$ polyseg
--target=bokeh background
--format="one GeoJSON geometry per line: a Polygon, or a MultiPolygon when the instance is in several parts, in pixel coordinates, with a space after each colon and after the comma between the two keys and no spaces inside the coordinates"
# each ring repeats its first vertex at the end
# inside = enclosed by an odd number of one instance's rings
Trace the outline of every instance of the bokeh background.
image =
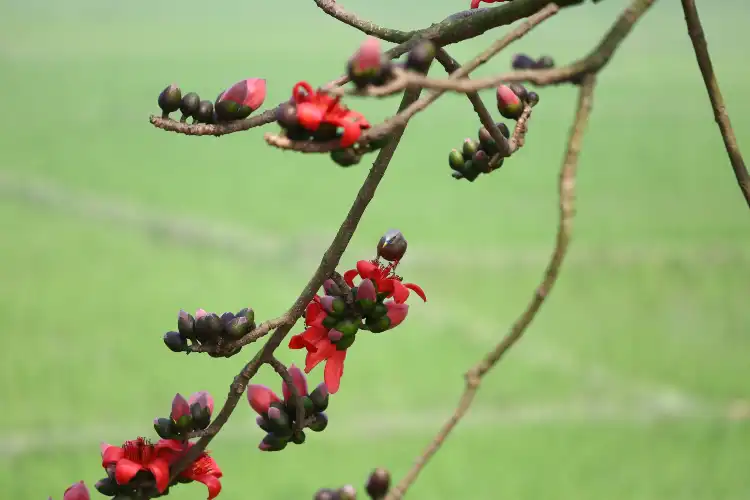
{"type": "MultiPolygon", "coordinates": [[[[268,78],[268,106],[285,99],[298,79],[321,84],[338,75],[363,35],[327,17],[310,1],[184,1],[4,0],[0,4],[0,90],[4,96],[0,126],[0,352],[0,498],[61,498],[64,488],[81,478],[92,484],[101,477],[98,442],[153,435],[152,418],[167,413],[174,393],[210,389],[220,405],[233,376],[252,352],[226,360],[171,354],[161,342],[180,308],[225,311],[252,305],[261,319],[279,315],[299,293],[344,216],[373,156],[356,168],[338,169],[327,157],[286,153],[266,147],[260,129],[221,138],[178,136],[149,126],[159,91],[172,81],[207,98],[247,76],[268,78]]],[[[411,494],[417,499],[655,499],[737,500],[750,498],[750,307],[750,235],[747,212],[726,158],[688,40],[678,2],[658,2],[602,75],[581,161],[574,243],[556,290],[526,336],[487,379],[470,414],[421,477],[411,494]]],[[[503,335],[532,294],[548,257],[556,229],[557,173],[574,108],[574,88],[543,89],[525,148],[500,171],[472,184],[451,179],[447,152],[477,131],[477,119],[463,96],[448,96],[414,119],[344,261],[343,269],[372,254],[378,237],[391,226],[401,228],[411,245],[401,272],[428,292],[429,303],[414,302],[408,322],[391,334],[361,338],[350,352],[341,391],[332,401],[330,429],[278,454],[263,454],[255,448],[262,436],[249,405],[242,403],[211,450],[225,472],[223,500],[311,498],[317,487],[361,484],[372,467],[388,466],[399,479],[452,411],[462,389],[464,371],[503,335]]],[[[750,147],[747,53],[750,14],[745,1],[699,2],[720,80],[741,146],[750,147]]],[[[512,52],[550,53],[562,64],[586,53],[602,35],[626,2],[612,0],[565,11],[480,70],[479,75],[507,70],[512,52]]],[[[350,0],[344,6],[382,24],[405,29],[423,27],[469,5],[454,1],[350,0]]],[[[399,98],[350,103],[376,122],[392,113],[399,98]]],[[[507,30],[502,29],[449,50],[463,62],[507,30]]],[[[206,498],[203,486],[191,485],[174,492],[186,500],[206,498]]],[[[301,363],[303,354],[280,349],[283,361],[301,363]]],[[[278,388],[279,383],[266,367],[257,379],[278,388]]]]}

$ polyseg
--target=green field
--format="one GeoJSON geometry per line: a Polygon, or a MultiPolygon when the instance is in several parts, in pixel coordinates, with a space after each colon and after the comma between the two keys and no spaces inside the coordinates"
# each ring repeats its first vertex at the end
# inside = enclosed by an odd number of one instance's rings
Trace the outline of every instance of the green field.
{"type": "MultiPolygon", "coordinates": [[[[266,148],[262,128],[218,139],[177,136],[154,129],[147,122],[159,91],[172,80],[211,99],[226,85],[253,75],[269,79],[268,105],[284,100],[300,78],[319,85],[338,75],[362,35],[327,18],[308,0],[273,3],[193,0],[178,3],[0,0],[0,89],[5,97],[0,133],[0,324],[3,333],[0,429],[0,497],[21,500],[55,497],[74,481],[100,479],[99,444],[152,434],[151,419],[167,413],[173,393],[209,389],[221,404],[231,379],[251,353],[226,360],[171,354],[160,340],[181,308],[225,311],[252,305],[262,319],[278,316],[301,290],[340,223],[369,166],[342,170],[323,156],[305,156],[266,148]]],[[[410,492],[414,499],[745,500],[750,497],[750,420],[737,409],[750,404],[750,229],[748,214],[726,158],[682,22],[678,1],[658,3],[602,75],[581,162],[575,237],[558,286],[524,339],[486,380],[472,411],[410,492]]],[[[574,88],[542,89],[525,148],[500,171],[472,184],[451,179],[446,153],[477,130],[477,120],[463,96],[447,96],[413,122],[343,262],[371,257],[381,232],[398,226],[411,243],[402,273],[427,291],[429,303],[414,302],[408,322],[391,334],[362,338],[349,354],[341,390],[332,401],[329,430],[279,454],[263,454],[255,448],[262,435],[244,402],[210,449],[225,472],[222,500],[311,498],[317,487],[361,484],[372,467],[387,466],[400,478],[452,410],[462,388],[462,373],[501,337],[529,299],[549,256],[557,222],[557,174],[574,105],[574,88]]],[[[720,81],[741,147],[750,148],[750,105],[746,57],[750,14],[744,1],[699,2],[720,81]]],[[[564,11],[513,48],[567,62],[590,49],[625,3],[613,0],[564,11]]],[[[454,1],[350,0],[345,6],[384,24],[405,29],[426,26],[459,9],[454,1]]],[[[394,112],[398,98],[350,103],[376,122],[394,112]]],[[[457,59],[466,60],[497,36],[493,33],[450,50],[457,59]]],[[[498,73],[508,67],[511,51],[481,69],[480,74],[498,73]]],[[[185,500],[206,498],[200,484],[174,491],[185,500]]],[[[302,362],[301,352],[281,350],[284,362],[302,362]]],[[[278,388],[272,373],[264,368],[257,379],[278,388]]]]}

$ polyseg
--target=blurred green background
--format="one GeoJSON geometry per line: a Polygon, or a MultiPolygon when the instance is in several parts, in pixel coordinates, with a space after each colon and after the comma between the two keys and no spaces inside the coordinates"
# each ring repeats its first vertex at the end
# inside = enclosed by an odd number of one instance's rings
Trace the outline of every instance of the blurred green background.
{"type": "MultiPolygon", "coordinates": [[[[335,167],[326,156],[306,156],[267,148],[260,129],[221,138],[180,136],[155,129],[146,122],[160,90],[172,81],[207,98],[246,77],[267,77],[269,107],[286,98],[298,79],[321,84],[338,75],[363,35],[326,17],[311,1],[102,1],[3,0],[0,4],[0,91],[5,95],[0,135],[0,327],[3,331],[0,496],[13,499],[61,498],[64,487],[83,478],[91,485],[102,476],[98,444],[153,434],[151,419],[167,413],[173,393],[209,389],[221,405],[231,379],[251,353],[226,360],[172,354],[162,345],[162,332],[173,328],[178,309],[236,310],[251,304],[262,319],[278,316],[298,294],[339,225],[374,156],[352,170],[335,167]]],[[[750,334],[750,235],[747,211],[727,161],[688,40],[678,2],[663,1],[643,20],[601,77],[581,163],[574,242],[558,286],[528,334],[487,379],[470,414],[427,469],[410,495],[419,499],[668,499],[737,500],[750,498],[750,334]]],[[[427,290],[429,303],[414,302],[408,322],[391,334],[362,338],[349,354],[341,390],[332,401],[329,430],[279,454],[263,454],[255,448],[262,435],[244,401],[211,449],[225,473],[223,500],[311,498],[317,487],[361,484],[372,467],[387,466],[400,479],[451,411],[462,389],[464,371],[501,337],[529,299],[546,263],[556,228],[557,174],[574,106],[574,88],[543,89],[525,148],[498,172],[472,184],[451,179],[447,152],[477,131],[478,121],[462,95],[448,96],[414,119],[344,261],[343,269],[372,254],[378,237],[391,226],[401,228],[411,245],[401,273],[427,290]]],[[[750,14],[744,1],[699,2],[717,71],[741,146],[750,147],[747,51],[750,14]]],[[[626,3],[613,0],[566,10],[479,71],[479,75],[505,71],[513,51],[552,54],[561,65],[591,49],[626,3]]],[[[344,6],[381,24],[407,29],[425,26],[469,5],[454,1],[350,0],[344,6]]],[[[375,122],[393,113],[399,98],[350,102],[375,122]]],[[[502,29],[449,50],[463,62],[507,30],[502,29]]],[[[185,500],[206,498],[203,486],[191,484],[174,491],[185,500]]],[[[281,349],[283,361],[302,363],[302,354],[281,349]]],[[[280,387],[268,369],[257,380],[280,387]]]]}

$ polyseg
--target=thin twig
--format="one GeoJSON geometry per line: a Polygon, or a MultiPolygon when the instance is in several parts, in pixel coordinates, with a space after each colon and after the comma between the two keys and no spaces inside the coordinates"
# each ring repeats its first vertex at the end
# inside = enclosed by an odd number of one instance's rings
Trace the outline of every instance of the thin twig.
{"type": "MultiPolygon", "coordinates": [[[[277,328],[263,347],[235,378],[223,407],[205,433],[171,468],[171,478],[175,477],[204,451],[212,439],[222,428],[236,407],[250,380],[264,362],[271,363],[273,354],[304,312],[306,305],[311,301],[326,279],[334,272],[354,233],[364,212],[374,196],[375,192],[389,165],[398,146],[406,126],[395,130],[391,139],[380,151],[354,201],[346,217],[325,253],[316,271],[286,314],[289,320],[277,328]]],[[[420,90],[411,90],[404,94],[399,109],[404,109],[419,98],[420,90]]]]}
{"type": "Polygon", "coordinates": [[[697,61],[706,87],[717,124],[719,129],[733,170],[739,186],[748,205],[750,208],[750,177],[737,142],[718,82],[714,70],[701,21],[694,0],[681,0],[688,32],[695,52],[697,61]]]}
{"type": "Polygon", "coordinates": [[[314,0],[316,5],[327,14],[343,23],[356,29],[368,35],[376,37],[383,40],[395,43],[403,43],[411,38],[415,33],[386,28],[361,18],[355,14],[347,10],[334,0],[314,0]]]}
{"type": "MultiPolygon", "coordinates": [[[[548,4],[545,8],[525,20],[503,38],[495,42],[486,50],[451,74],[448,79],[455,80],[462,79],[472,71],[486,62],[513,42],[521,38],[539,24],[558,12],[558,7],[554,4],[548,4]]],[[[438,89],[427,96],[415,102],[407,108],[381,123],[364,132],[358,142],[364,144],[391,134],[393,129],[404,126],[416,114],[425,109],[445,93],[446,89],[438,89]]],[[[312,153],[323,153],[332,151],[340,148],[338,140],[324,142],[304,141],[293,141],[288,138],[266,133],[264,138],[268,144],[283,149],[312,153]]]]}
{"type": "Polygon", "coordinates": [[[595,75],[588,75],[584,80],[580,90],[576,115],[571,131],[565,156],[559,176],[559,223],[555,246],[541,282],[537,288],[531,301],[503,339],[478,363],[466,373],[466,388],[453,415],[446,423],[400,483],[389,492],[385,500],[401,499],[431,458],[436,453],[455,427],[469,410],[482,379],[497,363],[501,358],[521,337],[536,315],[555,283],[569,244],[575,212],[575,179],[582,140],[591,111],[595,81],[595,75]]]}

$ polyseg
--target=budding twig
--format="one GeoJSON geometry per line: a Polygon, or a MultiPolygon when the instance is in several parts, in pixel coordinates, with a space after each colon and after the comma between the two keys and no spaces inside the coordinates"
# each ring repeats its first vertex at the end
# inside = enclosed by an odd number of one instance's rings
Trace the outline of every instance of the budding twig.
{"type": "Polygon", "coordinates": [[[559,223],[555,246],[544,276],[531,301],[503,339],[478,363],[466,373],[466,387],[455,412],[444,425],[401,482],[388,493],[385,500],[396,500],[402,498],[431,458],[436,453],[455,427],[469,410],[482,379],[498,362],[501,358],[521,337],[536,315],[555,283],[569,244],[575,210],[575,179],[582,140],[591,111],[595,81],[595,75],[587,75],[580,89],[576,115],[571,131],[565,156],[559,176],[559,223]]]}
{"type": "MultiPolygon", "coordinates": [[[[501,39],[495,42],[486,50],[449,76],[449,80],[455,80],[462,79],[472,71],[486,62],[510,44],[526,35],[529,31],[542,22],[557,13],[559,9],[555,4],[548,4],[545,8],[530,17],[501,39]]],[[[406,125],[411,118],[419,112],[424,110],[446,92],[446,89],[438,89],[427,96],[413,103],[407,108],[381,123],[364,132],[358,142],[364,144],[390,134],[395,129],[406,125]]],[[[302,141],[293,141],[288,138],[266,133],[264,138],[269,145],[282,149],[311,153],[325,153],[340,148],[339,141],[335,140],[326,142],[302,141]]]]}
{"type": "Polygon", "coordinates": [[[708,49],[703,28],[694,0],[681,0],[689,36],[691,40],[699,67],[707,90],[716,121],[724,143],[732,167],[739,186],[748,205],[750,208],[750,176],[739,148],[715,73],[708,49]]]}

